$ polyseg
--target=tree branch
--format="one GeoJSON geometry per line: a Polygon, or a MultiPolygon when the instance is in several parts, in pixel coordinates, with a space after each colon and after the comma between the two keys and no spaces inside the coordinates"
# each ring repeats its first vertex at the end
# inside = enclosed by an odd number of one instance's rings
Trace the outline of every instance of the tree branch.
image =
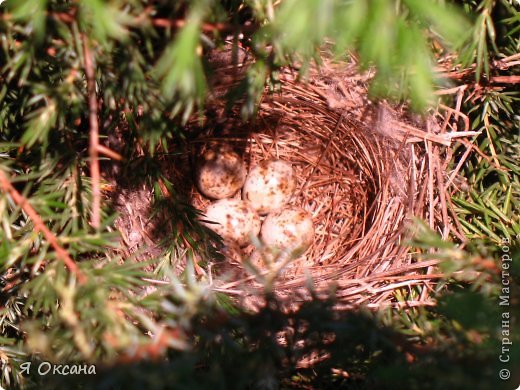
{"type": "MultiPolygon", "coordinates": [[[[214,23],[201,23],[201,30],[206,33],[213,33],[217,32],[222,33],[235,33],[233,32],[251,33],[255,32],[259,27],[253,24],[237,24],[223,23],[218,22],[214,23]]],[[[163,28],[176,28],[178,29],[184,27],[187,23],[187,21],[183,19],[174,19],[156,18],[152,18],[151,22],[153,26],[163,28]]]]}
{"type": "Polygon", "coordinates": [[[99,229],[100,225],[101,194],[100,185],[100,179],[99,152],[100,147],[99,140],[98,103],[96,93],[96,89],[95,72],[92,55],[88,43],[88,38],[82,33],[82,40],[84,52],[85,69],[85,73],[87,81],[87,87],[89,114],[89,123],[90,127],[89,136],[89,147],[90,167],[92,183],[92,193],[93,199],[91,219],[91,224],[95,229],[99,229]]]}
{"type": "Polygon", "coordinates": [[[46,226],[42,219],[36,211],[30,204],[27,199],[16,190],[12,185],[9,179],[4,172],[0,170],[0,187],[2,191],[11,196],[14,202],[24,210],[33,222],[35,227],[35,230],[41,232],[49,243],[54,249],[58,258],[62,260],[68,269],[77,276],[79,282],[82,283],[86,282],[86,278],[77,265],[66,250],[60,246],[56,237],[46,226]]]}

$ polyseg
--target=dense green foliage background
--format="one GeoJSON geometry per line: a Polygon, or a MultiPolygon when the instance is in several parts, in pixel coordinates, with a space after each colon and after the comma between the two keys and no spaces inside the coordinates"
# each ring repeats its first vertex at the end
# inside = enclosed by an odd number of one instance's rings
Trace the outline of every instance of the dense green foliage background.
{"type": "MultiPolygon", "coordinates": [[[[35,229],[35,222],[4,184],[0,188],[0,265],[2,274],[0,359],[3,387],[73,386],[78,383],[97,388],[155,386],[201,388],[289,387],[316,388],[346,387],[357,388],[515,388],[520,383],[519,292],[519,141],[518,80],[520,9],[516,1],[500,0],[282,0],[216,1],[116,0],[8,0],[0,6],[0,168],[14,189],[23,194],[86,277],[85,284],[65,266],[47,238],[35,229]],[[211,257],[211,235],[196,223],[197,211],[187,206],[155,162],[158,155],[171,152],[188,136],[181,125],[205,103],[211,69],[205,55],[209,50],[222,48],[226,40],[246,48],[256,59],[232,97],[243,97],[243,117],[253,116],[265,87],[278,90],[277,71],[283,66],[298,63],[302,77],[311,61],[321,62],[318,49],[325,44],[339,59],[354,51],[364,67],[375,66],[377,73],[371,93],[409,103],[417,111],[436,103],[434,89],[466,85],[462,111],[468,115],[472,129],[483,131],[474,141],[476,148],[460,170],[468,188],[452,197],[468,242],[462,250],[456,237],[449,243],[422,227],[414,240],[420,254],[445,259],[446,278],[437,287],[438,306],[335,313],[332,300],[307,302],[297,313],[281,313],[274,297],[263,311],[253,315],[233,306],[228,298],[212,291],[208,274],[196,277],[191,263],[179,277],[171,272],[180,256],[180,243],[190,242],[191,250],[211,257]],[[121,153],[123,175],[155,187],[156,206],[174,209],[174,237],[152,263],[161,264],[154,276],[145,270],[146,265],[118,257],[119,237],[113,225],[113,209],[105,202],[99,228],[91,227],[92,198],[88,148],[90,131],[85,49],[94,60],[101,140],[124,123],[129,127],[121,153]],[[22,375],[20,365],[26,361],[96,364],[96,377],[22,375]],[[504,280],[510,281],[509,334],[503,334],[501,297],[504,280]],[[143,278],[166,277],[172,282],[142,299],[143,278]],[[300,357],[312,351],[330,356],[310,369],[297,366],[300,357]],[[459,78],[442,79],[435,67],[439,59],[462,71],[459,78]],[[499,362],[504,336],[513,342],[508,363],[499,362]],[[276,334],[288,327],[295,333],[286,346],[278,345],[276,334]],[[498,374],[503,367],[509,369],[513,378],[500,381],[498,374]],[[513,258],[504,278],[503,255],[513,258]],[[507,77],[497,84],[492,83],[495,76],[507,77]],[[168,187],[168,197],[159,184],[168,187]]],[[[453,170],[466,151],[462,144],[453,150],[453,170]]]]}

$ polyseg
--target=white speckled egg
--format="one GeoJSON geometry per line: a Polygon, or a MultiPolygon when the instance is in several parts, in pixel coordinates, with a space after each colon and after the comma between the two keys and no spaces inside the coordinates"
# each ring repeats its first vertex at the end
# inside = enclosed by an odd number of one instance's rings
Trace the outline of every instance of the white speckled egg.
{"type": "Polygon", "coordinates": [[[288,202],[296,187],[296,177],[293,168],[289,163],[279,160],[264,160],[254,167],[247,176],[242,193],[243,200],[248,200],[259,214],[266,214],[283,206],[288,202]]]}
{"type": "Polygon", "coordinates": [[[275,267],[290,260],[290,254],[284,251],[281,251],[275,248],[270,247],[256,248],[249,258],[249,262],[258,269],[262,270],[268,268],[266,269],[270,269],[275,267]]]}
{"type": "Polygon", "coordinates": [[[299,255],[304,253],[309,248],[313,241],[314,237],[314,227],[311,214],[308,212],[298,207],[291,206],[271,213],[266,217],[261,229],[261,238],[266,246],[290,250],[295,255],[299,255]]]}
{"type": "Polygon", "coordinates": [[[246,173],[242,159],[236,152],[228,149],[221,148],[219,149],[206,151],[202,156],[196,172],[196,184],[201,193],[207,197],[213,199],[221,199],[229,197],[236,193],[244,184],[246,173]]]}
{"type": "Polygon", "coordinates": [[[236,199],[221,199],[209,205],[205,213],[206,216],[204,224],[211,229],[220,235],[225,239],[235,241],[238,245],[243,246],[249,243],[251,234],[256,236],[259,233],[261,224],[260,218],[248,202],[236,199]],[[215,222],[209,224],[207,221],[215,222]]]}
{"type": "Polygon", "coordinates": [[[256,249],[248,258],[249,263],[253,265],[255,268],[260,270],[264,268],[266,268],[266,263],[271,264],[269,263],[270,259],[267,261],[265,260],[262,252],[258,249],[256,249]]]}

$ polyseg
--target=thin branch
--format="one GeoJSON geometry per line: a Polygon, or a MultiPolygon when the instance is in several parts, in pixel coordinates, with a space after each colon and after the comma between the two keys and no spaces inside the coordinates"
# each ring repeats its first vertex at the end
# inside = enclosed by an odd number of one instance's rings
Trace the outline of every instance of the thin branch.
{"type": "MultiPolygon", "coordinates": [[[[150,23],[155,27],[162,28],[170,28],[179,29],[185,26],[188,22],[184,19],[153,18],[152,14],[155,10],[155,8],[150,6],[144,9],[142,13],[129,23],[130,26],[139,26],[150,23]]],[[[259,29],[259,25],[253,24],[240,24],[216,22],[214,23],[205,22],[201,24],[201,30],[205,33],[213,33],[217,32],[222,33],[233,33],[237,32],[246,33],[253,33],[259,29]]],[[[66,24],[73,24],[76,20],[76,15],[78,11],[77,7],[70,7],[69,12],[46,12],[47,16],[66,24]]],[[[12,15],[8,13],[0,14],[0,20],[7,21],[12,20],[12,15]]]]}
{"type": "MultiPolygon", "coordinates": [[[[231,33],[235,32],[250,33],[255,32],[258,28],[258,26],[251,24],[244,25],[236,24],[222,23],[216,22],[218,23],[201,23],[201,30],[206,33],[213,33],[217,32],[222,33],[231,33]]],[[[176,28],[178,29],[184,27],[187,23],[187,21],[183,19],[174,19],[156,18],[152,18],[151,22],[153,26],[163,28],[176,28]]]]}
{"type": "Polygon", "coordinates": [[[87,81],[88,104],[89,110],[89,123],[90,127],[89,138],[89,147],[90,167],[92,183],[92,191],[93,201],[91,219],[91,224],[95,229],[99,229],[100,225],[101,194],[100,183],[100,178],[99,153],[100,147],[99,140],[98,103],[96,93],[96,89],[95,72],[92,55],[88,43],[88,39],[83,33],[82,37],[84,53],[85,69],[85,73],[87,81]]]}
{"type": "MultiPolygon", "coordinates": [[[[459,118],[463,118],[465,128],[463,132],[453,132],[451,138],[463,136],[466,137],[472,135],[476,135],[480,132],[469,132],[470,127],[470,123],[469,118],[466,114],[462,113],[460,110],[461,99],[459,99],[457,103],[457,108],[453,109],[439,102],[439,107],[442,108],[452,114],[455,120],[459,118]]],[[[457,92],[462,92],[459,88],[457,92]]]]}
{"type": "Polygon", "coordinates": [[[493,83],[515,84],[516,84],[520,83],[520,76],[510,75],[512,76],[495,76],[491,77],[490,81],[493,83]]]}
{"type": "MultiPolygon", "coordinates": [[[[448,78],[456,80],[461,80],[470,76],[474,76],[476,68],[475,63],[471,67],[459,70],[447,70],[442,67],[437,67],[436,69],[438,77],[444,78],[448,78]]],[[[519,65],[517,59],[520,58],[520,52],[514,55],[490,64],[491,69],[496,70],[506,70],[514,66],[519,65]]],[[[496,76],[490,76],[486,84],[516,84],[520,83],[520,76],[516,75],[498,75],[496,76]]]]}
{"type": "Polygon", "coordinates": [[[457,93],[461,90],[463,91],[467,89],[469,86],[465,84],[463,85],[451,88],[445,89],[440,89],[434,92],[435,95],[450,95],[456,93],[457,93]]]}
{"type": "Polygon", "coordinates": [[[114,151],[103,145],[99,144],[97,149],[99,153],[103,154],[108,157],[114,160],[119,161],[123,161],[124,159],[120,154],[114,151]]]}
{"type": "Polygon", "coordinates": [[[86,282],[86,278],[77,265],[66,250],[60,246],[56,237],[46,226],[42,219],[36,211],[30,204],[27,199],[16,190],[12,185],[9,179],[4,172],[0,170],[0,187],[5,193],[9,194],[15,203],[22,208],[33,222],[34,224],[35,230],[41,232],[49,243],[54,249],[58,258],[62,260],[69,270],[77,276],[79,282],[82,283],[86,282]]]}

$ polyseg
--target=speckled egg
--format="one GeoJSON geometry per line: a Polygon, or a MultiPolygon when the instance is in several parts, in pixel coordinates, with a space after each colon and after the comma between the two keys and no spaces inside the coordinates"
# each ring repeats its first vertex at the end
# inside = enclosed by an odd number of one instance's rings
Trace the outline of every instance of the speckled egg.
{"type": "Polygon", "coordinates": [[[287,262],[291,260],[289,253],[270,247],[264,247],[255,249],[248,259],[251,264],[256,268],[260,270],[271,269],[287,262]]]}
{"type": "Polygon", "coordinates": [[[281,160],[264,160],[254,167],[250,172],[246,178],[242,193],[242,198],[249,201],[258,213],[263,215],[280,208],[288,202],[296,187],[296,177],[292,166],[288,163],[281,160]]]}
{"type": "Polygon", "coordinates": [[[289,250],[295,255],[299,255],[304,253],[309,248],[313,241],[315,232],[311,214],[301,208],[292,206],[270,213],[266,218],[261,229],[261,239],[266,246],[289,250]]]}
{"type": "Polygon", "coordinates": [[[261,224],[260,218],[248,202],[236,199],[221,199],[210,204],[207,208],[205,213],[204,224],[211,229],[220,235],[225,239],[235,241],[238,245],[243,246],[249,243],[251,234],[257,236],[260,230],[261,224]]]}
{"type": "Polygon", "coordinates": [[[201,157],[201,161],[198,165],[195,178],[197,187],[202,194],[211,199],[221,199],[229,197],[236,193],[243,185],[246,177],[246,172],[242,158],[235,152],[229,149],[220,148],[206,151],[201,157]]]}

